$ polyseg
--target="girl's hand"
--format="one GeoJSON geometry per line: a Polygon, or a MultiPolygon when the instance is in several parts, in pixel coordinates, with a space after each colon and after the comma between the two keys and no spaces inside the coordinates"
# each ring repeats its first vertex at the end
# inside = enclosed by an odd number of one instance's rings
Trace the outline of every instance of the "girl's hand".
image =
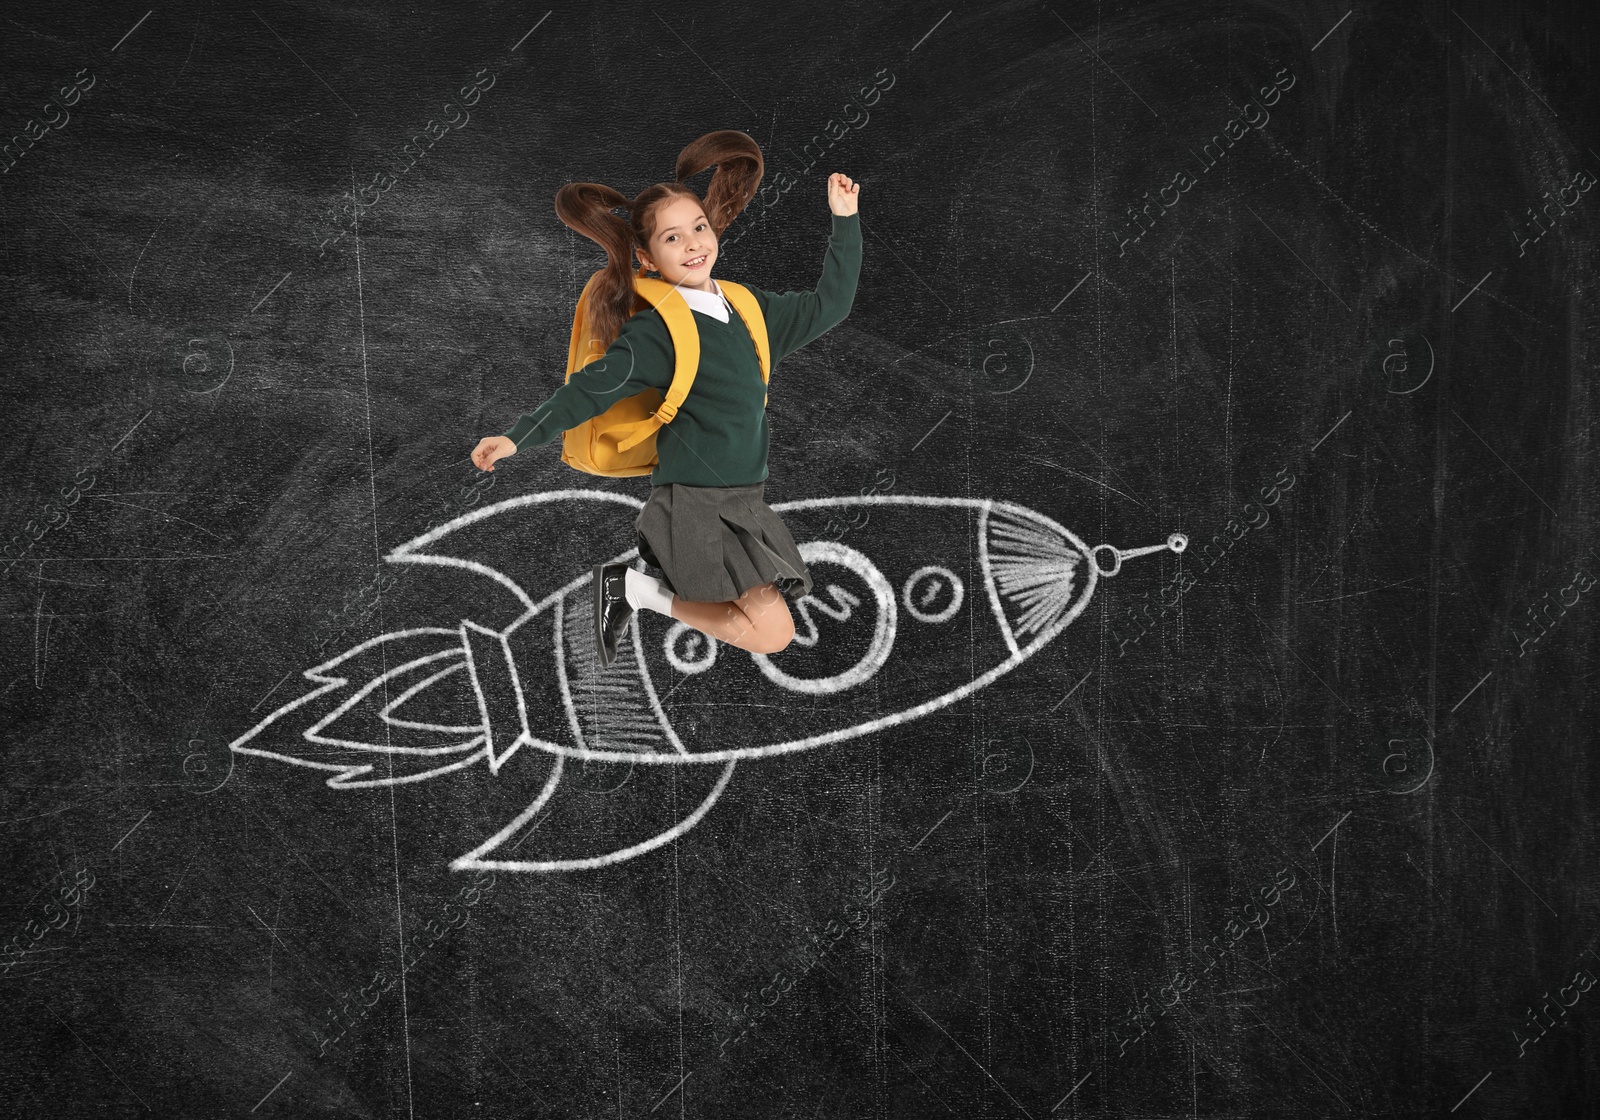
{"type": "Polygon", "coordinates": [[[513,441],[504,436],[493,436],[482,438],[471,455],[472,462],[481,470],[491,471],[495,469],[493,465],[497,460],[514,455],[517,449],[513,441]]]}
{"type": "Polygon", "coordinates": [[[828,180],[828,201],[831,212],[837,215],[856,215],[860,185],[855,183],[849,177],[841,173],[833,173],[828,180]]]}

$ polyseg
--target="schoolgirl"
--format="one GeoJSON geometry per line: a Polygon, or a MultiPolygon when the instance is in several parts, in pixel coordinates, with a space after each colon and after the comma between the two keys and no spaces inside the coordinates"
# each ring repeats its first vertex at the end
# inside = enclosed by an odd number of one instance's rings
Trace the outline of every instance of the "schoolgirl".
{"type": "MultiPolygon", "coordinates": [[[[609,666],[635,609],[652,609],[725,642],[765,655],[784,649],[795,634],[788,603],[811,591],[811,574],[783,521],[763,500],[769,442],[765,387],[753,338],[712,277],[720,236],[755,195],[764,171],[759,145],[743,131],[721,130],[704,135],[684,148],[676,161],[676,181],[656,183],[632,199],[596,183],[569,183],[555,194],[558,219],[606,249],[607,261],[592,312],[599,338],[611,340],[603,355],[576,370],[542,405],[523,415],[504,435],[484,437],[471,455],[483,471],[524,447],[543,444],[648,387],[666,392],[674,373],[674,350],[666,323],[653,307],[634,313],[633,262],[676,288],[690,306],[700,335],[701,357],[694,383],[682,407],[656,434],[658,463],[651,475],[651,493],[636,521],[639,556],[662,573],[658,580],[625,564],[599,564],[595,570],[595,628],[601,663],[609,666]],[[715,166],[703,200],[684,184],[686,179],[715,166]]],[[[820,282],[815,290],[774,293],[746,284],[766,319],[771,367],[844,319],[853,304],[862,256],[857,183],[835,172],[826,183],[832,226],[820,282]]]]}

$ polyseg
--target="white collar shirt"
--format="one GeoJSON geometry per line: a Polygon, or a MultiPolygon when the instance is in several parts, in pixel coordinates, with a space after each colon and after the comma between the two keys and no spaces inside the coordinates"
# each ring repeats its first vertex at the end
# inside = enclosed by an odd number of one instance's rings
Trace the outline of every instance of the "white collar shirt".
{"type": "Polygon", "coordinates": [[[718,284],[714,279],[712,283],[716,289],[716,293],[680,286],[676,289],[693,311],[698,311],[725,323],[730,321],[729,305],[718,284]]]}

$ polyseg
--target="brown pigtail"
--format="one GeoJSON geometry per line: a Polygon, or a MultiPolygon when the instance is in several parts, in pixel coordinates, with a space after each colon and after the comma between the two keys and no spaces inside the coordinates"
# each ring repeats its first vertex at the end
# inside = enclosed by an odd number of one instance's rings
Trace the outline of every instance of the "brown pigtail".
{"type": "Polygon", "coordinates": [[[703,202],[703,207],[715,233],[719,238],[757,193],[763,174],[764,165],[759,145],[748,134],[735,130],[719,130],[700,137],[685,147],[677,159],[676,175],[680,184],[709,167],[716,167],[703,202]]]}
{"type": "Polygon", "coordinates": [[[612,212],[617,208],[630,208],[629,200],[612,188],[597,183],[570,183],[559,189],[555,197],[555,213],[565,225],[600,245],[607,253],[607,265],[592,294],[594,301],[590,312],[598,337],[607,346],[615,339],[635,307],[631,264],[634,242],[631,221],[612,212]]]}

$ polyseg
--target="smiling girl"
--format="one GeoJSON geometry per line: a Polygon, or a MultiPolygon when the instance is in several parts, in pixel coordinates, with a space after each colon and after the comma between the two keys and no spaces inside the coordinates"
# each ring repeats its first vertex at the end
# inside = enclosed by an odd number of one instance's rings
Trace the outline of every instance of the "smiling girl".
{"type": "MultiPolygon", "coordinates": [[[[635,609],[653,609],[719,640],[765,655],[784,649],[795,634],[788,603],[810,592],[812,577],[788,529],[764,500],[769,442],[765,388],[753,337],[711,276],[721,235],[756,194],[764,166],[757,142],[743,132],[722,129],[691,142],[677,158],[676,181],[653,184],[631,200],[599,183],[571,183],[557,191],[555,206],[560,221],[604,247],[608,265],[596,284],[592,317],[599,337],[610,342],[604,354],[575,371],[541,406],[523,416],[503,435],[482,438],[471,457],[482,471],[527,446],[543,444],[648,387],[666,392],[674,373],[674,348],[665,321],[654,307],[635,312],[632,258],[675,288],[692,309],[702,354],[693,387],[675,416],[658,430],[651,492],[635,523],[640,557],[663,573],[659,580],[622,563],[597,565],[595,573],[596,638],[602,664],[610,664],[635,609]],[[715,166],[703,200],[684,184],[686,179],[715,166]]],[[[843,320],[853,304],[862,257],[857,183],[836,172],[826,182],[832,225],[821,279],[814,291],[770,292],[747,284],[765,319],[772,367],[843,320]]]]}

